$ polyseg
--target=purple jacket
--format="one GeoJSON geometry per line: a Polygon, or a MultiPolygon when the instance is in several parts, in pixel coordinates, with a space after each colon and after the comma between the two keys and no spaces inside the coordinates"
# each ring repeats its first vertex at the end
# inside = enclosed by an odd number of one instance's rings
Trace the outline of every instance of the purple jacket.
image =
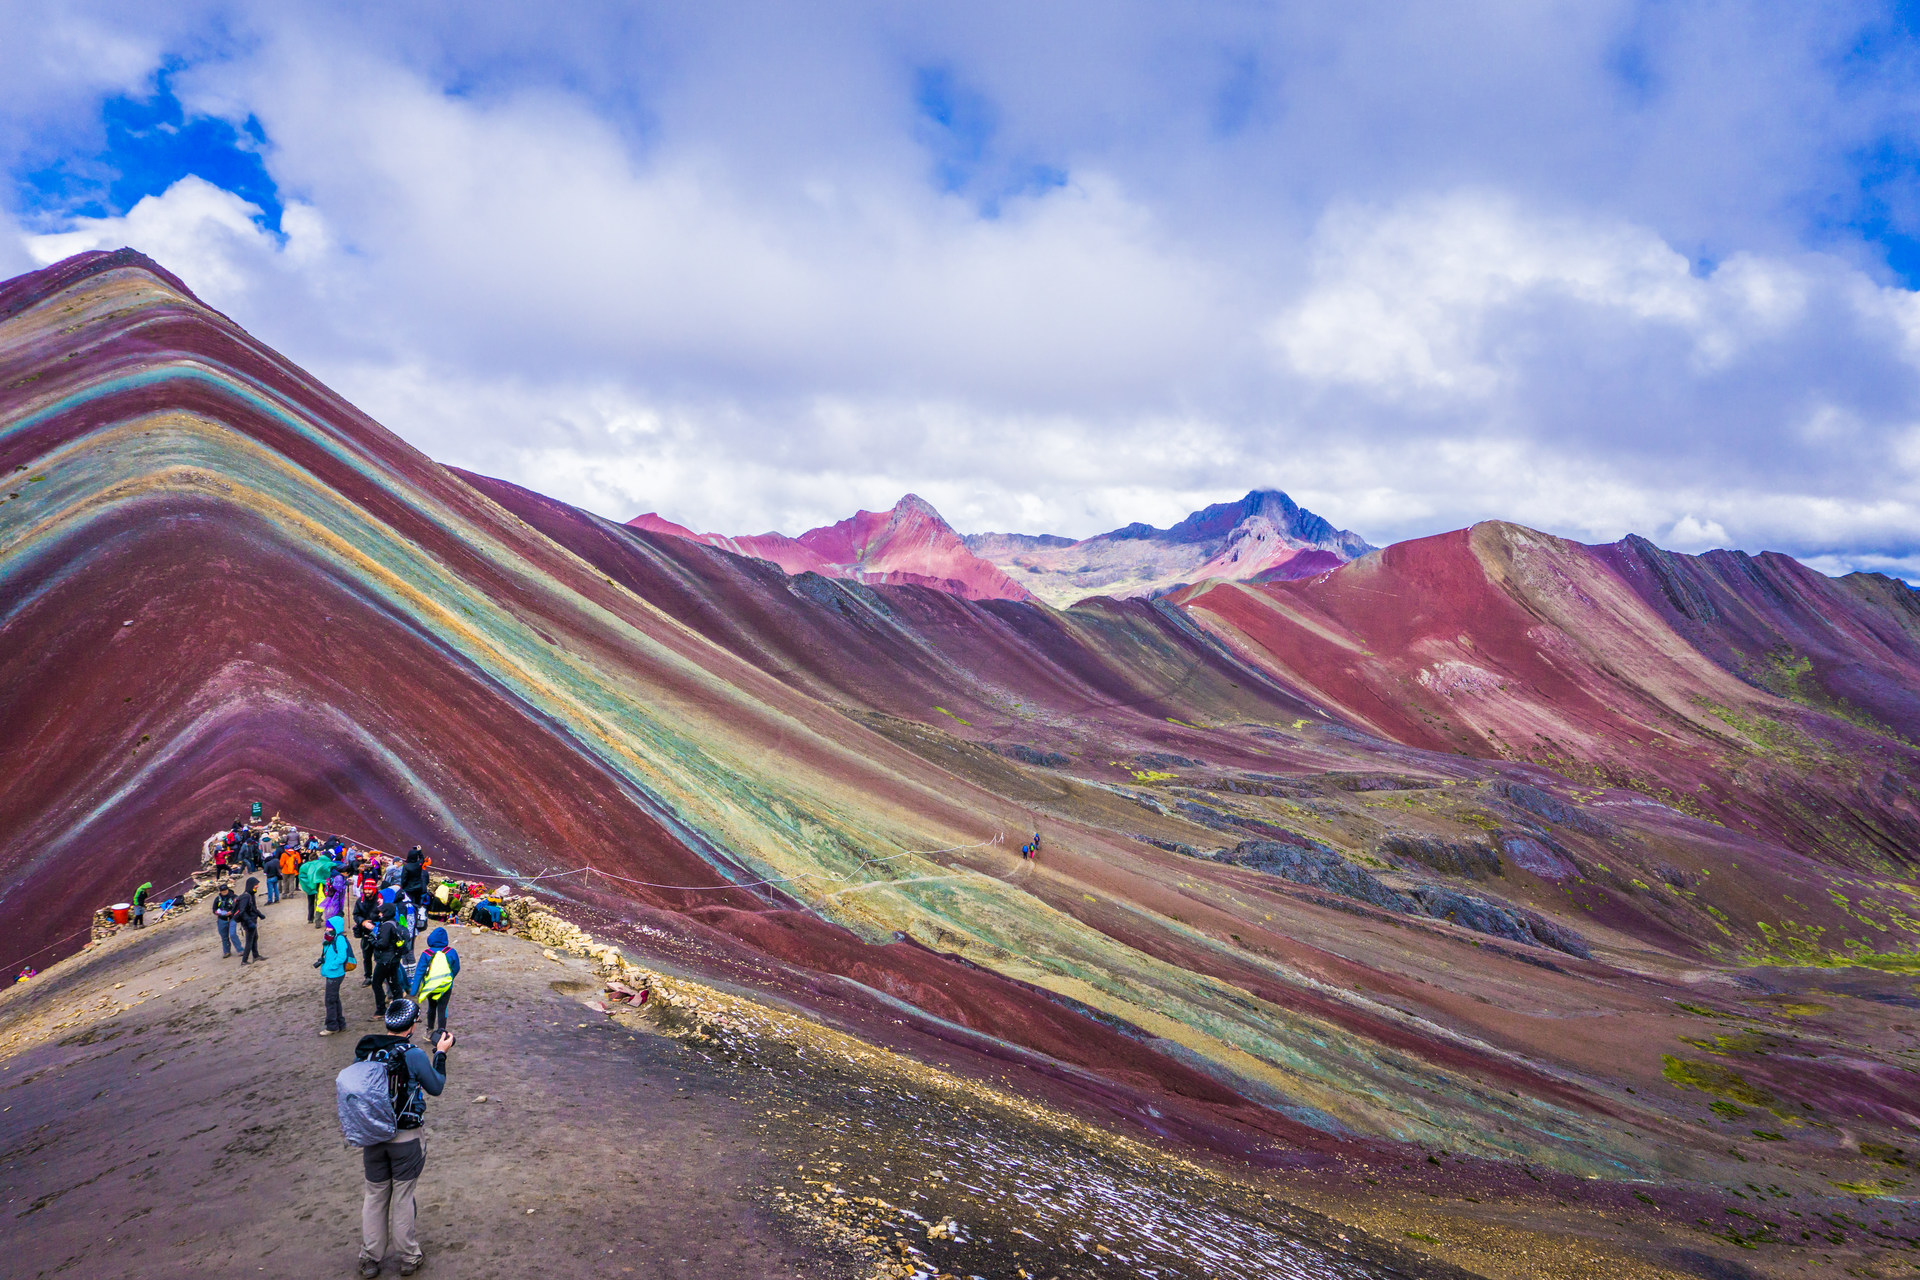
{"type": "Polygon", "coordinates": [[[324,904],[323,919],[343,914],[346,889],[346,879],[344,875],[336,874],[327,883],[324,904]]]}

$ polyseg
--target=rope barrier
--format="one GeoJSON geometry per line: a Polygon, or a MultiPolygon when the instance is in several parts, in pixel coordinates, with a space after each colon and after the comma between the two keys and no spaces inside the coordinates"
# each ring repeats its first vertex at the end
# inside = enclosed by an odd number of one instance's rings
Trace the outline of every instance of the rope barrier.
{"type": "MultiPolygon", "coordinates": [[[[853,876],[837,876],[822,872],[802,872],[792,876],[774,877],[755,881],[700,885],[679,885],[648,882],[608,873],[590,863],[570,870],[527,876],[496,868],[463,869],[450,866],[436,869],[455,875],[469,875],[484,879],[502,879],[530,883],[582,874],[591,874],[639,887],[686,892],[722,891],[760,887],[812,878],[847,883],[853,876]]],[[[998,833],[990,839],[972,844],[922,851],[906,851],[883,857],[861,859],[860,868],[914,856],[927,857],[1002,844],[1005,836],[998,833]]],[[[374,844],[344,834],[311,827],[295,827],[312,835],[328,836],[366,850],[375,849],[374,844]]]]}
{"type": "MultiPolygon", "coordinates": [[[[18,972],[15,967],[80,935],[90,933],[92,928],[91,917],[89,925],[61,937],[0,967],[0,976],[10,976],[18,972]]],[[[197,875],[191,875],[171,883],[158,893],[163,897],[174,889],[193,882],[197,875]]]]}
{"type": "MultiPolygon", "coordinates": [[[[583,874],[598,875],[606,879],[641,887],[684,892],[720,891],[752,888],[811,879],[848,883],[854,876],[837,876],[823,872],[801,872],[793,875],[746,882],[733,882],[711,885],[674,885],[646,882],[609,873],[589,864],[570,870],[527,876],[497,869],[462,870],[450,867],[442,869],[449,874],[474,876],[484,879],[503,879],[525,884],[583,874]]],[[[1003,834],[997,834],[990,839],[971,844],[924,851],[907,851],[883,857],[862,859],[860,869],[912,856],[927,857],[1003,844],[1003,834]]],[[[92,932],[91,920],[88,926],[65,935],[0,967],[0,974],[13,974],[17,966],[82,934],[92,932]]],[[[331,837],[360,849],[373,850],[374,844],[341,833],[287,824],[307,834],[331,837]]],[[[193,873],[158,892],[162,895],[194,881],[200,873],[193,873]]],[[[262,874],[276,874],[270,870],[263,870],[262,874]]]]}

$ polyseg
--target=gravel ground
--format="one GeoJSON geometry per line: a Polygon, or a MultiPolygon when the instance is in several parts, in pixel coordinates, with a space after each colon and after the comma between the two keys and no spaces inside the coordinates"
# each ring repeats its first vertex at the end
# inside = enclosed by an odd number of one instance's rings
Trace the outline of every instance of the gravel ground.
{"type": "MultiPolygon", "coordinates": [[[[348,1033],[322,1038],[322,980],[310,965],[319,948],[300,901],[268,906],[259,965],[223,960],[206,911],[115,938],[0,998],[0,1209],[8,1218],[7,1276],[351,1275],[356,1262],[362,1178],[358,1153],[341,1146],[331,1083],[358,1036],[376,1029],[369,992],[348,976],[348,1033]]],[[[429,1159],[419,1192],[421,1237],[432,1273],[470,1277],[744,1277],[841,1275],[851,1267],[751,1195],[773,1179],[757,1117],[730,1097],[721,1069],[667,1037],[612,1029],[561,989],[593,981],[583,961],[551,961],[519,938],[457,931],[464,968],[451,1006],[457,1035],[445,1095],[429,1102],[429,1159]]]]}

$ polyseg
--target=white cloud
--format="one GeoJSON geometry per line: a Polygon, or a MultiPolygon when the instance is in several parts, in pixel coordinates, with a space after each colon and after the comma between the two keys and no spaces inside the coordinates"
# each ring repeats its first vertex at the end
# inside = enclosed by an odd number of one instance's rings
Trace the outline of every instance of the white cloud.
{"type": "Polygon", "coordinates": [[[218,46],[190,9],[152,28],[131,9],[84,29],[56,22],[0,56],[16,120],[135,81],[171,56],[183,102],[266,130],[265,160],[286,204],[276,237],[240,197],[190,177],[114,216],[0,235],[43,261],[76,248],[132,244],[432,454],[622,516],[647,508],[723,531],[800,528],[921,491],[960,525],[1089,533],[1272,485],[1378,541],[1501,516],[1596,541],[1637,530],[1679,541],[1898,559],[1920,539],[1920,298],[1875,276],[1857,244],[1808,244],[1796,201],[1839,200],[1831,165],[1898,114],[1898,87],[1867,79],[1844,91],[1822,79],[1846,23],[1697,12],[1646,25],[1604,4],[1547,17],[1468,7],[1439,39],[1430,17],[1280,7],[1254,16],[1083,9],[1048,26],[1026,8],[966,16],[639,10],[631,23],[605,24],[588,5],[541,13],[483,6],[449,24],[238,5],[218,46]],[[930,66],[979,99],[980,135],[944,141],[914,109],[915,74],[930,66]],[[118,30],[104,71],[67,56],[118,30]],[[1611,62],[1632,46],[1646,74],[1625,84],[1611,62]],[[1065,178],[1023,185],[1039,165],[1065,178]]]}
{"type": "Polygon", "coordinates": [[[1689,512],[1680,518],[1668,531],[1662,545],[1687,552],[1698,552],[1726,546],[1730,539],[1725,529],[1719,522],[1712,520],[1702,521],[1689,512]]]}
{"type": "MultiPolygon", "coordinates": [[[[74,219],[68,231],[27,236],[19,242],[36,263],[47,265],[83,251],[132,247],[177,273],[207,300],[220,307],[237,304],[282,251],[281,243],[259,222],[260,207],[191,174],[179,180],[161,194],[142,197],[124,216],[74,219]]],[[[307,235],[318,234],[309,217],[294,219],[307,235]]]]}

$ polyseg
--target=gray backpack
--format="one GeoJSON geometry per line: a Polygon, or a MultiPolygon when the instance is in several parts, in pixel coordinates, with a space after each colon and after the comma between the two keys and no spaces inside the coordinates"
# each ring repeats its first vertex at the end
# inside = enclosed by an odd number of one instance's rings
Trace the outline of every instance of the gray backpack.
{"type": "Polygon", "coordinates": [[[336,1077],[337,1110],[343,1136],[348,1146],[366,1147],[390,1141],[396,1136],[397,1122],[390,1091],[388,1066],[384,1061],[368,1059],[354,1062],[341,1070],[336,1077]]]}

